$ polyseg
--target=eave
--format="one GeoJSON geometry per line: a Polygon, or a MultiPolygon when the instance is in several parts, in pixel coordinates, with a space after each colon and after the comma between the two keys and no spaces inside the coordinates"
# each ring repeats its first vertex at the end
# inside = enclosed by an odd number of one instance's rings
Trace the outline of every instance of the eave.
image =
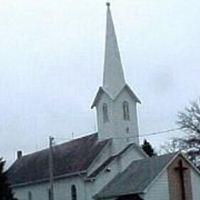
{"type": "Polygon", "coordinates": [[[123,88],[119,91],[117,95],[113,96],[112,96],[102,87],[100,87],[98,91],[92,104],[91,108],[94,108],[97,104],[103,93],[107,94],[110,98],[110,99],[114,101],[119,96],[123,90],[127,90],[127,91],[129,94],[136,102],[141,104],[141,101],[140,100],[132,90],[126,83],[123,88]]]}

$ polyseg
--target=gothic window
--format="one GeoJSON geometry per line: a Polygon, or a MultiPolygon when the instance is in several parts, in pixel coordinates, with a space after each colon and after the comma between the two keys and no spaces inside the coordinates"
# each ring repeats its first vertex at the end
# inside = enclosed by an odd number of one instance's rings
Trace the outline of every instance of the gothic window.
{"type": "Polygon", "coordinates": [[[77,192],[76,187],[77,186],[73,185],[71,187],[71,200],[77,200],[77,192]]]}
{"type": "Polygon", "coordinates": [[[103,109],[103,122],[105,123],[109,121],[108,112],[108,107],[106,103],[104,103],[103,106],[102,111],[103,109]]]}
{"type": "Polygon", "coordinates": [[[28,200],[32,200],[32,194],[29,190],[28,195],[28,200]]]}
{"type": "Polygon", "coordinates": [[[126,101],[124,101],[123,104],[123,114],[124,120],[130,120],[129,106],[129,103],[126,101]]]}

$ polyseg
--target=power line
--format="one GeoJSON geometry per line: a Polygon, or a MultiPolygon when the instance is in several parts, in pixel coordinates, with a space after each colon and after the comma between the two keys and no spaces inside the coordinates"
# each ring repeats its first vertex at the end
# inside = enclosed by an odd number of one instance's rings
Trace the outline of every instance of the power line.
{"type": "MultiPolygon", "coordinates": [[[[144,134],[137,136],[129,136],[125,138],[136,138],[140,137],[138,138],[148,137],[156,135],[160,135],[168,133],[177,131],[183,129],[181,128],[173,128],[171,129],[163,130],[155,132],[151,132],[151,133],[144,134]]],[[[69,140],[72,138],[66,138],[54,137],[54,139],[63,140],[69,140]]],[[[114,137],[114,139],[124,139],[124,137],[114,137]]]]}
{"type": "Polygon", "coordinates": [[[134,136],[122,137],[114,137],[114,139],[118,139],[131,138],[136,138],[140,137],[138,138],[148,137],[156,135],[166,134],[167,133],[176,131],[181,129],[183,128],[172,128],[174,129],[170,129],[156,132],[152,132],[147,134],[143,134],[138,136],[134,136]]]}
{"type": "Polygon", "coordinates": [[[138,137],[143,137],[147,136],[148,137],[149,136],[163,134],[176,131],[179,130],[183,129],[181,128],[172,128],[174,129],[162,130],[164,131],[153,132],[148,134],[144,134],[138,137]]]}

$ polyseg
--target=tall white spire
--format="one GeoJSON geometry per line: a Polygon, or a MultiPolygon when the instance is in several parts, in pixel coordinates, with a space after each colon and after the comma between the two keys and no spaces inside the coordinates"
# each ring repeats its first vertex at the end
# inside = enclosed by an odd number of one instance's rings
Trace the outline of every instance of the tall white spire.
{"type": "Polygon", "coordinates": [[[110,3],[107,3],[107,18],[106,35],[105,54],[104,67],[103,86],[103,87],[108,93],[111,97],[115,97],[121,90],[125,85],[125,81],[121,60],[116,36],[114,26],[110,9],[110,3]]]}
{"type": "Polygon", "coordinates": [[[111,4],[107,3],[107,17],[106,38],[105,53],[104,68],[103,87],[100,87],[93,102],[92,108],[95,107],[97,112],[98,134],[99,140],[104,140],[109,138],[113,138],[112,143],[113,151],[115,154],[119,152],[123,149],[129,144],[133,142],[139,144],[137,116],[137,105],[140,101],[127,84],[126,84],[123,71],[118,45],[112,18],[110,9],[110,5],[111,4]]]}

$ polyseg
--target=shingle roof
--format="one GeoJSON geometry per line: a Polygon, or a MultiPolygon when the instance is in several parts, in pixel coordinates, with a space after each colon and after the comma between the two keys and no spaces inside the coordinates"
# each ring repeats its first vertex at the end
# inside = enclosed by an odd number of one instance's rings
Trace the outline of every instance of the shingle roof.
{"type": "MultiPolygon", "coordinates": [[[[105,140],[98,143],[98,133],[76,139],[72,141],[57,145],[53,148],[54,164],[54,176],[56,177],[68,174],[77,173],[75,172],[85,171],[89,166],[96,156],[108,142],[110,140],[105,140]]],[[[49,174],[49,166],[48,161],[49,163],[49,148],[44,150],[40,151],[24,156],[20,159],[17,159],[7,172],[10,181],[12,185],[25,184],[44,180],[48,180],[49,174]]]]}
{"type": "Polygon", "coordinates": [[[119,174],[113,179],[97,194],[95,196],[96,199],[102,199],[110,197],[127,195],[128,194],[138,194],[142,193],[145,189],[156,177],[169,162],[176,154],[168,154],[166,155],[161,156],[157,156],[150,158],[143,159],[141,160],[133,161],[126,170],[119,174]]]}
{"type": "Polygon", "coordinates": [[[96,170],[91,173],[93,174],[90,174],[88,178],[92,178],[97,176],[100,172],[114,160],[120,156],[125,152],[131,147],[134,146],[136,148],[140,148],[139,146],[133,143],[130,144],[120,152],[117,154],[110,157],[101,164],[96,170]]]}

